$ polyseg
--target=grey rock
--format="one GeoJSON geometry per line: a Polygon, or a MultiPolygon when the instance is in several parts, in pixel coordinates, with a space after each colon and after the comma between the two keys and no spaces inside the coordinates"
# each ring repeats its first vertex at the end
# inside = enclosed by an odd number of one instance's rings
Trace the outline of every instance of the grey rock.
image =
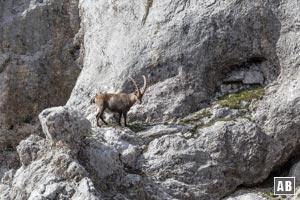
{"type": "Polygon", "coordinates": [[[244,193],[246,194],[237,195],[233,197],[229,197],[224,199],[225,200],[267,200],[267,198],[265,198],[255,193],[244,193]]]}
{"type": "Polygon", "coordinates": [[[300,198],[300,188],[298,188],[300,187],[296,188],[295,195],[294,194],[291,198],[291,200],[296,200],[300,198]]]}
{"type": "Polygon", "coordinates": [[[144,97],[143,104],[133,107],[128,119],[146,121],[159,121],[184,116],[207,105],[215,90],[219,86],[228,73],[237,67],[244,67],[245,63],[250,66],[254,63],[260,63],[268,61],[271,65],[262,65],[264,69],[270,76],[272,81],[278,74],[279,64],[276,54],[276,46],[280,33],[280,22],[276,15],[277,3],[257,1],[215,1],[211,4],[195,1],[153,1],[153,5],[147,7],[147,3],[126,1],[120,2],[99,2],[91,7],[89,2],[80,1],[80,8],[82,21],[81,26],[84,32],[84,46],[85,52],[84,67],[69,100],[67,105],[83,111],[87,116],[94,108],[89,103],[96,93],[103,92],[132,92],[135,88],[128,77],[134,77],[141,84],[143,74],[147,75],[149,87],[144,97]]]}
{"type": "MultiPolygon", "coordinates": [[[[141,137],[148,146],[144,148],[144,152],[139,161],[148,177],[172,198],[185,199],[218,199],[234,191],[238,185],[252,185],[265,179],[276,165],[287,159],[299,144],[290,137],[284,138],[282,133],[278,138],[271,137],[282,128],[279,119],[282,113],[278,113],[276,107],[282,103],[283,95],[287,96],[288,91],[281,93],[284,89],[291,88],[289,76],[296,79],[297,53],[285,53],[286,42],[297,36],[286,34],[292,30],[297,32],[297,28],[287,25],[297,17],[296,6],[289,6],[297,1],[284,2],[240,1],[214,1],[210,4],[205,2],[177,1],[154,2],[145,16],[144,9],[145,5],[141,2],[100,2],[93,6],[82,0],[79,8],[82,12],[82,29],[85,33],[85,52],[84,69],[79,78],[66,106],[83,111],[85,116],[89,116],[96,108],[88,102],[98,92],[133,92],[133,85],[127,77],[132,76],[141,84],[141,74],[146,74],[149,81],[149,87],[144,98],[144,104],[133,108],[130,116],[130,120],[158,121],[183,116],[206,106],[217,87],[221,86],[227,74],[239,68],[243,69],[244,76],[242,80],[244,84],[263,84],[276,79],[280,67],[288,66],[289,60],[294,60],[292,69],[286,68],[279,79],[279,84],[285,84],[280,92],[275,91],[273,95],[261,101],[257,105],[253,105],[254,119],[257,124],[245,119],[231,122],[217,122],[211,126],[195,132],[193,137],[185,138],[181,131],[174,128],[160,126],[141,132],[141,137]],[[266,102],[274,116],[267,116],[269,112],[266,102]],[[271,130],[275,122],[278,130],[271,130]],[[292,143],[288,152],[283,151],[292,143]],[[279,138],[283,141],[277,147],[279,138]],[[292,13],[287,19],[286,13],[292,13]]],[[[290,115],[286,121],[290,120],[296,124],[285,124],[291,127],[284,132],[291,136],[298,127],[297,111],[295,115],[290,115]]],[[[123,144],[111,143],[109,152],[124,152],[124,148],[132,148],[123,144]]],[[[294,110],[297,105],[297,90],[293,104],[284,105],[283,112],[294,110]]],[[[238,85],[229,85],[227,91],[235,91],[242,88],[238,85]]],[[[231,115],[231,113],[216,112],[214,117],[231,115]]],[[[114,154],[109,154],[113,161],[117,158],[114,154]]],[[[117,161],[111,165],[120,166],[117,161]]]]}
{"type": "Polygon", "coordinates": [[[213,119],[218,118],[223,118],[233,113],[232,109],[231,109],[227,107],[219,107],[221,108],[217,108],[213,109],[212,116],[211,116],[213,119]]]}
{"type": "Polygon", "coordinates": [[[298,28],[292,25],[300,16],[298,10],[295,6],[297,1],[293,1],[281,2],[279,9],[279,19],[281,22],[281,35],[278,41],[278,49],[277,53],[280,58],[281,68],[281,74],[277,82],[269,86],[267,90],[267,95],[263,100],[258,102],[253,106],[257,111],[253,117],[265,133],[271,136],[275,139],[278,149],[281,149],[281,154],[279,160],[285,160],[289,158],[292,152],[296,150],[299,145],[300,113],[300,76],[299,67],[300,59],[298,54],[300,38],[296,36],[295,32],[299,32],[298,28]],[[290,13],[287,15],[283,14],[285,13],[290,13]],[[282,48],[288,46],[288,48],[282,48]]]}
{"type": "Polygon", "coordinates": [[[272,67],[268,61],[260,61],[262,62],[252,63],[248,64],[246,63],[239,68],[229,73],[225,79],[224,78],[223,83],[227,84],[238,83],[242,83],[248,85],[254,84],[258,84],[262,85],[265,83],[274,79],[274,77],[272,77],[272,73],[270,73],[266,72],[266,69],[271,69],[272,67]]]}
{"type": "Polygon", "coordinates": [[[267,163],[277,155],[269,152],[268,139],[254,124],[245,119],[234,122],[218,122],[213,126],[203,129],[199,129],[197,138],[187,139],[173,134],[163,136],[152,141],[144,154],[145,162],[143,167],[147,175],[160,183],[161,187],[170,194],[179,199],[218,199],[234,189],[238,185],[243,184],[245,185],[259,182],[267,177],[273,167],[267,163]]]}
{"type": "Polygon", "coordinates": [[[20,161],[17,153],[15,149],[11,150],[12,149],[7,149],[8,151],[2,149],[0,153],[0,181],[3,176],[5,176],[6,171],[17,169],[20,165],[20,161]]]}
{"type": "Polygon", "coordinates": [[[111,147],[104,143],[102,139],[98,140],[97,138],[93,137],[89,138],[87,138],[87,142],[88,144],[83,153],[83,158],[80,159],[84,160],[84,162],[86,167],[89,171],[93,171],[95,177],[97,177],[100,181],[113,175],[122,173],[122,167],[117,150],[111,147]]]}
{"type": "Polygon", "coordinates": [[[147,130],[139,132],[138,134],[143,140],[145,144],[149,144],[148,143],[156,138],[159,138],[165,135],[168,135],[178,133],[185,133],[188,131],[188,127],[187,126],[179,125],[156,125],[147,130]]]}
{"type": "Polygon", "coordinates": [[[246,84],[261,84],[261,86],[264,82],[264,78],[263,74],[259,71],[249,71],[245,73],[245,78],[244,76],[243,83],[246,84]]]}
{"type": "Polygon", "coordinates": [[[125,129],[111,128],[106,128],[104,129],[94,129],[96,134],[104,136],[103,139],[105,142],[107,144],[119,154],[120,156],[119,158],[121,162],[127,166],[131,167],[135,167],[136,160],[138,156],[139,156],[142,149],[143,142],[138,135],[134,132],[128,129],[124,128],[125,129]]]}
{"type": "Polygon", "coordinates": [[[294,164],[291,168],[289,172],[289,176],[294,177],[295,177],[296,187],[299,186],[300,186],[300,162],[298,162],[294,164]]]}
{"type": "Polygon", "coordinates": [[[16,171],[13,169],[6,171],[1,180],[1,183],[8,185],[11,185],[12,184],[11,181],[12,180],[14,175],[16,171]]]}
{"type": "Polygon", "coordinates": [[[83,140],[89,133],[91,128],[90,122],[86,119],[81,117],[78,112],[70,110],[66,107],[55,107],[47,109],[40,113],[39,117],[42,127],[43,131],[45,134],[47,139],[55,145],[66,145],[74,150],[78,151],[83,140]]]}
{"type": "Polygon", "coordinates": [[[15,146],[23,139],[34,133],[32,132],[23,131],[22,123],[29,124],[38,122],[37,116],[44,108],[62,105],[66,102],[79,74],[80,70],[76,63],[77,55],[74,54],[79,46],[72,42],[79,28],[79,23],[78,0],[69,0],[59,1],[55,0],[39,1],[21,0],[19,1],[0,1],[0,8],[0,100],[0,147],[15,146]],[[7,135],[7,131],[10,131],[10,136],[2,140],[7,135]]]}
{"type": "Polygon", "coordinates": [[[225,82],[227,82],[231,83],[229,82],[243,82],[245,75],[245,71],[241,70],[239,71],[234,71],[229,74],[228,77],[223,80],[223,82],[227,83],[225,82]]]}
{"type": "MultiPolygon", "coordinates": [[[[0,32],[1,45],[1,49],[0,86],[1,95],[0,110],[5,115],[0,115],[1,128],[0,145],[16,145],[20,139],[32,133],[35,128],[28,128],[25,134],[15,131],[16,122],[32,121],[25,113],[32,113],[33,117],[44,106],[60,104],[67,98],[69,85],[76,77],[75,60],[78,56],[83,60],[83,70],[66,106],[46,109],[39,115],[46,140],[33,135],[21,142],[17,149],[22,166],[15,172],[3,173],[11,168],[0,159],[0,168],[3,178],[0,184],[0,199],[147,199],[198,199],[211,200],[220,199],[236,190],[239,185],[252,186],[265,180],[272,170],[290,158],[299,147],[300,111],[299,34],[299,8],[297,0],[281,1],[250,1],[246,0],[218,1],[153,1],[151,5],[141,1],[101,1],[93,2],[80,0],[81,30],[74,36],[78,28],[76,22],[77,1],[24,1],[12,8],[13,2],[0,1],[2,29],[13,33],[0,32]],[[96,106],[89,103],[97,92],[130,92],[135,90],[128,77],[132,76],[141,84],[143,73],[147,76],[149,84],[143,104],[133,107],[129,116],[130,120],[158,122],[187,115],[208,105],[218,87],[225,92],[237,91],[249,84],[266,84],[276,79],[273,85],[269,85],[263,99],[252,103],[246,112],[252,112],[251,120],[238,118],[232,121],[207,124],[196,130],[187,125],[157,125],[141,132],[135,133],[126,128],[92,128],[86,117],[93,123],[96,106]],[[41,28],[42,37],[28,38],[23,48],[21,39],[29,37],[27,23],[39,18],[41,13],[49,8],[58,8],[49,11],[50,23],[58,19],[58,24],[51,24],[50,29],[44,27],[45,22],[33,24],[41,28]],[[27,83],[37,83],[38,87],[30,85],[27,104],[19,103],[19,96],[24,96],[23,79],[27,83]],[[30,81],[37,76],[24,76],[29,73],[46,74],[41,81],[30,81]],[[224,86],[227,77],[245,83],[224,86]],[[51,90],[59,100],[49,102],[51,90]],[[43,102],[31,102],[39,94],[43,102]],[[69,12],[64,15],[53,13],[65,9],[69,12]],[[18,29],[14,20],[20,20],[23,25],[18,29]],[[45,33],[59,33],[55,39],[45,33]],[[83,40],[85,45],[78,51],[78,46],[83,40]],[[42,63],[47,74],[39,70],[42,63]],[[16,117],[18,109],[22,109],[21,115],[16,117]],[[69,54],[68,49],[75,54],[74,58],[69,54]],[[41,45],[46,49],[40,52],[41,45]],[[61,27],[63,23],[71,26],[61,27]],[[67,68],[61,63],[65,60],[67,68]],[[53,69],[56,73],[48,75],[53,69]],[[77,41],[73,45],[73,36],[77,41]]],[[[207,119],[199,120],[195,123],[231,116],[241,117],[244,111],[234,111],[224,108],[215,108],[207,119]]],[[[261,198],[256,193],[248,193],[229,198],[261,198]]]]}
{"type": "Polygon", "coordinates": [[[298,147],[300,123],[300,88],[300,84],[299,73],[295,73],[293,78],[286,80],[281,84],[276,86],[271,86],[274,88],[268,90],[271,91],[276,87],[276,92],[272,93],[269,92],[269,95],[261,101],[252,106],[258,111],[254,114],[253,118],[262,128],[263,131],[268,135],[272,136],[276,142],[277,148],[281,150],[281,154],[278,160],[284,160],[288,159],[291,155],[298,147]]]}
{"type": "Polygon", "coordinates": [[[6,172],[0,183],[0,199],[11,199],[20,200],[27,199],[31,200],[46,199],[74,199],[89,199],[98,199],[100,196],[94,188],[93,184],[89,178],[88,173],[78,161],[76,156],[79,149],[74,149],[78,142],[78,137],[85,133],[81,130],[87,130],[86,121],[79,121],[74,111],[69,117],[67,110],[62,107],[45,110],[49,114],[42,113],[40,117],[46,133],[44,134],[49,134],[45,139],[41,137],[33,135],[21,142],[17,149],[22,165],[16,172],[10,171],[6,172]],[[61,141],[71,143],[71,148],[67,148],[58,145],[53,146],[61,141]],[[75,128],[70,124],[81,124],[82,128],[75,128]],[[60,138],[54,135],[60,131],[62,132],[60,138]],[[61,126],[50,126],[57,123],[53,123],[59,121],[61,126]],[[64,126],[68,121],[70,126],[64,126]],[[73,138],[69,136],[73,134],[73,138]]]}
{"type": "Polygon", "coordinates": [[[41,149],[43,144],[40,143],[43,142],[43,138],[39,137],[40,136],[31,135],[30,137],[25,140],[21,141],[19,145],[17,147],[17,151],[19,155],[20,159],[20,162],[25,166],[29,165],[30,163],[38,158],[38,154],[41,149]]]}
{"type": "Polygon", "coordinates": [[[72,197],[73,200],[84,200],[82,199],[91,200],[97,200],[101,199],[101,196],[98,195],[96,190],[93,184],[90,179],[86,178],[85,178],[81,180],[78,187],[77,188],[74,195],[72,197]]]}

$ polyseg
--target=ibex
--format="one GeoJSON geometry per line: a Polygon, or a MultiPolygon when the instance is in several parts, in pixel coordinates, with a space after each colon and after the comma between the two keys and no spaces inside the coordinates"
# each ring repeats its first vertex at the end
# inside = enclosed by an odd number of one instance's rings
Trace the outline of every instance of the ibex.
{"type": "Polygon", "coordinates": [[[142,98],[146,90],[147,86],[147,81],[145,76],[143,76],[144,82],[143,88],[140,90],[135,81],[131,78],[130,78],[133,83],[134,84],[136,89],[135,92],[127,94],[128,93],[116,93],[118,94],[106,93],[96,94],[95,98],[91,101],[94,102],[98,107],[98,112],[96,116],[97,124],[100,128],[99,119],[100,118],[107,126],[107,122],[103,119],[103,114],[106,108],[113,112],[119,113],[119,120],[118,122],[121,127],[121,118],[123,114],[124,120],[124,125],[127,126],[126,120],[127,116],[127,113],[137,100],[140,105],[142,102],[142,98]]]}

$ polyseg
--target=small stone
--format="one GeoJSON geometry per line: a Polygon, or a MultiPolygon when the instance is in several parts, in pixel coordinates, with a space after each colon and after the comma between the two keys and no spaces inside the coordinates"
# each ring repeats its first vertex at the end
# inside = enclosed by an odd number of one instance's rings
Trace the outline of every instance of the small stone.
{"type": "Polygon", "coordinates": [[[258,71],[248,71],[245,73],[245,77],[243,81],[244,84],[263,84],[264,80],[264,76],[263,76],[262,72],[258,71]]]}

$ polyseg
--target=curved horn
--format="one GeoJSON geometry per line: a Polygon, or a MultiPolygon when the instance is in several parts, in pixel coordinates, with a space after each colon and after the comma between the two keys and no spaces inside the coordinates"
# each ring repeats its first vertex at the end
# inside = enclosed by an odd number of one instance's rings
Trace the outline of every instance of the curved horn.
{"type": "Polygon", "coordinates": [[[138,87],[136,82],[133,78],[129,77],[135,86],[137,91],[140,93],[141,93],[140,89],[138,88],[140,87],[138,87]]]}
{"type": "Polygon", "coordinates": [[[142,96],[145,92],[147,87],[147,81],[145,76],[143,74],[144,84],[144,85],[141,91],[142,96]]]}

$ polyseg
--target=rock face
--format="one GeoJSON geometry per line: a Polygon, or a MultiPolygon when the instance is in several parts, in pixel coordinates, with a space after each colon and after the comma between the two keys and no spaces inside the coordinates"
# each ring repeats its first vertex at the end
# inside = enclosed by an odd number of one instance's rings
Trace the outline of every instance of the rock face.
{"type": "MultiPolygon", "coordinates": [[[[146,74],[149,84],[142,106],[136,106],[132,111],[131,119],[151,122],[183,116],[207,105],[216,93],[228,84],[232,84],[224,92],[240,90],[254,84],[264,85],[276,80],[273,84],[268,86],[265,97],[259,101],[252,102],[246,116],[242,114],[236,118],[225,118],[223,122],[217,122],[218,118],[192,130],[187,127],[183,128],[157,127],[145,132],[140,132],[145,147],[137,162],[137,167],[141,168],[147,178],[155,183],[155,188],[159,188],[172,198],[185,199],[218,199],[234,191],[238,185],[252,185],[264,180],[274,168],[285,162],[299,147],[300,142],[297,132],[300,127],[299,114],[299,72],[298,23],[299,15],[297,1],[231,1],[158,1],[136,2],[128,1],[100,2],[92,5],[87,1],[79,1],[82,19],[81,27],[84,32],[85,53],[84,58],[84,69],[78,80],[67,105],[75,109],[81,110],[90,119],[95,109],[89,102],[96,92],[106,92],[133,91],[129,78],[130,75],[141,83],[141,75],[146,74]]],[[[227,115],[225,109],[223,114],[220,110],[211,114],[217,116],[227,115]]],[[[251,102],[241,102],[246,108],[251,102]]],[[[230,109],[227,113],[236,113],[230,109]]],[[[115,149],[119,145],[113,145],[115,149]]]]}
{"type": "Polygon", "coordinates": [[[298,186],[300,186],[300,177],[299,179],[300,175],[299,177],[300,173],[300,162],[298,162],[294,164],[291,168],[289,172],[289,176],[294,177],[295,177],[296,184],[296,188],[298,186]]]}
{"type": "Polygon", "coordinates": [[[299,147],[300,141],[299,135],[300,123],[300,73],[299,66],[300,62],[299,53],[300,49],[298,45],[300,43],[300,39],[295,35],[299,34],[299,27],[295,27],[292,25],[294,21],[299,19],[300,15],[297,9],[293,6],[297,1],[289,1],[287,2],[282,2],[279,8],[279,18],[281,21],[281,36],[278,42],[278,55],[280,58],[280,64],[282,69],[280,77],[276,84],[269,87],[268,91],[269,95],[258,105],[256,115],[255,113],[254,118],[258,124],[260,124],[265,133],[275,138],[278,143],[278,148],[282,149],[281,159],[285,160],[299,147]],[[285,13],[291,13],[285,17],[285,13]]]}
{"type": "Polygon", "coordinates": [[[265,80],[274,80],[279,73],[279,61],[276,52],[276,45],[279,38],[281,25],[276,13],[279,2],[245,1],[177,1],[139,1],[138,2],[126,1],[116,1],[110,2],[102,1],[91,5],[90,1],[80,1],[80,8],[82,16],[81,28],[84,32],[85,55],[84,60],[84,69],[77,82],[68,104],[78,109],[86,110],[90,114],[89,105],[90,99],[94,97],[96,92],[108,92],[133,91],[134,87],[128,77],[133,77],[141,83],[143,74],[148,76],[149,88],[145,95],[143,105],[134,110],[134,116],[140,120],[159,120],[182,116],[197,110],[207,104],[217,88],[231,71],[240,68],[250,67],[255,64],[262,72],[260,77],[246,79],[247,84],[265,80]]]}
{"type": "MultiPolygon", "coordinates": [[[[267,179],[271,172],[296,155],[300,145],[300,71],[299,24],[300,14],[297,0],[280,1],[238,0],[170,1],[88,1],[80,0],[81,30],[84,39],[83,58],[83,70],[66,106],[46,109],[39,116],[45,138],[33,134],[17,146],[16,150],[20,158],[21,167],[16,170],[9,170],[14,163],[5,163],[0,157],[0,199],[148,199],[159,199],[218,200],[226,196],[230,199],[265,199],[265,196],[255,191],[234,191],[240,186],[253,186],[267,179]],[[147,75],[149,87],[144,97],[143,104],[132,108],[130,128],[113,126],[96,127],[95,118],[96,107],[90,103],[96,92],[106,92],[133,91],[134,87],[128,77],[133,77],[141,84],[143,74],[147,75]],[[254,89],[236,94],[229,94],[225,100],[216,100],[214,97],[246,88],[254,89]],[[257,90],[260,94],[255,93],[255,86],[266,86],[257,90]],[[137,120],[149,122],[138,126],[137,120]]],[[[49,1],[33,4],[31,0],[25,18],[33,11],[41,11],[48,6],[68,11],[67,18],[72,22],[70,11],[76,7],[73,1],[63,2],[49,1]]],[[[52,41],[60,47],[52,52],[66,53],[64,44],[70,44],[76,25],[70,30],[60,29],[67,37],[59,35],[52,41]]],[[[4,53],[0,58],[2,75],[10,69],[7,64],[11,62],[11,54],[4,53]]],[[[13,139],[13,130],[7,130],[0,138],[0,146],[4,135],[13,139]]],[[[14,152],[1,151],[7,158],[15,156],[14,152]]],[[[289,173],[298,174],[298,168],[296,164],[289,173]]],[[[31,133],[37,128],[27,127],[27,133],[31,133]]],[[[6,6],[5,13],[10,4],[2,1],[1,5],[6,6]]],[[[45,50],[40,55],[53,54],[45,50]]],[[[62,13],[57,20],[66,19],[62,13]]],[[[62,71],[57,71],[59,75],[66,77],[62,71]]],[[[299,187],[296,196],[289,199],[298,199],[299,187]]]]}
{"type": "Polygon", "coordinates": [[[33,133],[35,128],[28,130],[28,126],[32,123],[36,121],[38,115],[44,108],[59,105],[65,104],[74,85],[80,70],[75,61],[78,57],[78,44],[74,43],[73,39],[79,28],[79,16],[77,4],[77,0],[67,0],[61,1],[51,0],[37,1],[23,0],[18,2],[12,1],[1,1],[0,4],[0,108],[0,148],[8,146],[15,146],[21,140],[33,133]]]}
{"type": "Polygon", "coordinates": [[[269,140],[253,123],[246,119],[242,119],[235,122],[219,122],[207,128],[200,129],[190,137],[186,138],[184,133],[180,132],[174,134],[162,136],[150,142],[146,152],[143,155],[146,161],[143,165],[147,174],[160,183],[164,190],[173,195],[179,199],[217,199],[232,191],[232,189],[239,185],[249,185],[259,182],[267,177],[272,167],[270,164],[276,155],[271,149],[272,145],[268,146],[269,140]]]}

